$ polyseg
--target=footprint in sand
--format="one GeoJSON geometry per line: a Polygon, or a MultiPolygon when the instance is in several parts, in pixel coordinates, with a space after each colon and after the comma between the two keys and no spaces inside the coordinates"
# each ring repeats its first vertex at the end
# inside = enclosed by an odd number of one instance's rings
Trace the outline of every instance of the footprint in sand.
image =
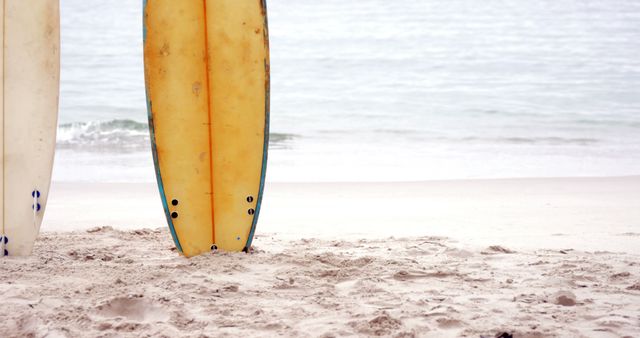
{"type": "Polygon", "coordinates": [[[115,318],[122,317],[132,321],[149,323],[166,321],[170,318],[170,314],[160,307],[154,305],[153,303],[142,298],[122,297],[112,299],[103,304],[96,307],[95,310],[95,314],[101,317],[110,318],[115,318]]]}

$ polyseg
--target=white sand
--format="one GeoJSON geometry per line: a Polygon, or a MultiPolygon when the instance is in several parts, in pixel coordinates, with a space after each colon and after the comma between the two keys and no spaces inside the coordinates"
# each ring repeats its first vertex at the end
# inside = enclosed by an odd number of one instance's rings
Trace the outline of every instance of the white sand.
{"type": "Polygon", "coordinates": [[[154,184],[83,184],[57,183],[53,187],[42,236],[32,257],[0,259],[0,337],[145,336],[293,336],[490,337],[506,331],[517,337],[640,337],[640,177],[615,178],[490,180],[402,183],[269,184],[253,254],[210,254],[186,260],[176,253],[167,230],[154,184]],[[164,227],[159,230],[139,230],[144,227],[164,227]],[[113,228],[86,229],[107,224],[113,228]],[[51,232],[72,229],[76,232],[51,232]]]}
{"type": "Polygon", "coordinates": [[[354,240],[347,241],[311,239],[283,240],[274,235],[260,235],[253,254],[209,254],[190,259],[177,256],[167,230],[142,230],[120,231],[102,228],[87,232],[47,233],[40,238],[33,258],[1,260],[0,291],[2,298],[0,329],[3,337],[139,337],[143,336],[234,337],[294,336],[299,337],[383,336],[402,337],[490,337],[505,331],[517,337],[604,337],[637,336],[639,332],[640,306],[640,257],[631,254],[593,253],[571,250],[562,251],[543,250],[514,252],[508,248],[496,246],[479,250],[460,250],[447,239],[431,237],[354,240]]]}

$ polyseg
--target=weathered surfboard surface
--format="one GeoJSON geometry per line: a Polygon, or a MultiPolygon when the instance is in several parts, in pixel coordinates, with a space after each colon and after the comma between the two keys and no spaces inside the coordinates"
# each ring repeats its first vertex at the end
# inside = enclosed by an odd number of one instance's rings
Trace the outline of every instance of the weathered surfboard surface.
{"type": "Polygon", "coordinates": [[[50,183],[54,156],[58,109],[60,56],[59,19],[59,0],[0,0],[1,24],[3,47],[0,58],[2,62],[2,80],[0,94],[2,103],[0,117],[0,155],[2,159],[0,187],[1,208],[0,249],[3,255],[18,256],[30,254],[39,231],[46,206],[50,183]]]}
{"type": "Polygon", "coordinates": [[[268,38],[265,2],[260,0],[149,0],[144,2],[144,62],[151,137],[158,183],[169,226],[178,249],[188,257],[215,249],[230,251],[246,250],[250,247],[259,213],[266,167],[268,136],[269,80],[268,38]]]}

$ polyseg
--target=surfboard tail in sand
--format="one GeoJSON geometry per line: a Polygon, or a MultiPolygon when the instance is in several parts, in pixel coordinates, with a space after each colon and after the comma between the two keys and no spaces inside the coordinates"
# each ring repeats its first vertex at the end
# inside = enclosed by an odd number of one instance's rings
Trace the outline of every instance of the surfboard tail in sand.
{"type": "Polygon", "coordinates": [[[0,0],[0,15],[3,45],[0,55],[2,80],[0,84],[0,155],[2,162],[0,169],[0,223],[0,255],[21,256],[30,254],[39,231],[47,201],[53,164],[56,136],[58,108],[60,63],[59,0],[0,0]]]}
{"type": "Polygon", "coordinates": [[[259,214],[266,169],[269,117],[269,61],[266,10],[264,1],[234,0],[149,0],[144,3],[144,61],[150,129],[157,179],[168,223],[177,247],[185,256],[192,256],[215,249],[230,251],[249,250],[259,214]]]}

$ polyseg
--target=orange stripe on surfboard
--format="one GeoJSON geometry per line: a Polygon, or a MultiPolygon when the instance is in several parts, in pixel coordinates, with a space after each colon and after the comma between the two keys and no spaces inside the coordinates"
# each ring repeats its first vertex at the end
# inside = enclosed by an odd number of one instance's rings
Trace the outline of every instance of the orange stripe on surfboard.
{"type": "Polygon", "coordinates": [[[209,62],[208,30],[207,13],[207,0],[203,0],[204,21],[205,52],[206,78],[208,121],[208,126],[207,124],[209,139],[209,148],[210,170],[210,195],[211,213],[212,235],[212,244],[216,244],[214,212],[214,194],[213,186],[214,182],[213,169],[213,153],[211,129],[212,121],[211,107],[210,84],[209,73],[210,75],[209,62]]]}

